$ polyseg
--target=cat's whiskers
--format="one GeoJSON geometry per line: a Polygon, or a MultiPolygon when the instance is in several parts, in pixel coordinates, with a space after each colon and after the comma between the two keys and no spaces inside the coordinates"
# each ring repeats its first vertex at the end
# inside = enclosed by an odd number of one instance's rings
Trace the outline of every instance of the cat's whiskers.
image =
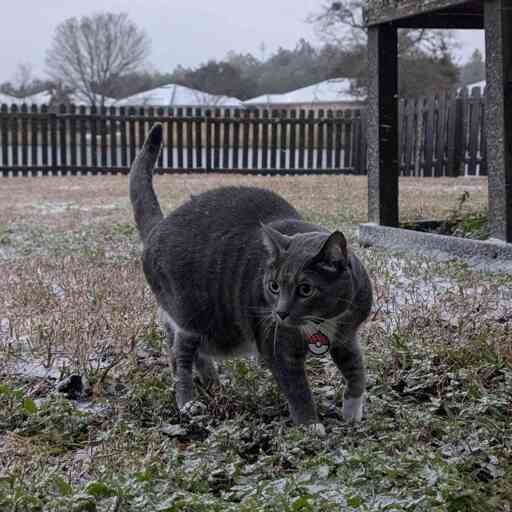
{"type": "Polygon", "coordinates": [[[274,339],[274,345],[273,350],[274,348],[274,356],[277,355],[277,343],[278,331],[279,323],[277,322],[275,322],[274,339]]]}
{"type": "Polygon", "coordinates": [[[261,323],[265,322],[263,326],[263,339],[265,339],[269,336],[271,329],[273,326],[273,319],[272,315],[270,315],[261,321],[263,322],[261,323]]]}

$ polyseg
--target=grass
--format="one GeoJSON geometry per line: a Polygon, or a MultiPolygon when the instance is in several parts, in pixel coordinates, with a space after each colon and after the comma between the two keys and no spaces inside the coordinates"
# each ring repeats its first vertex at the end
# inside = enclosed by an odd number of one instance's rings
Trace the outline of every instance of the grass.
{"type": "MultiPolygon", "coordinates": [[[[512,496],[512,277],[475,273],[466,263],[433,261],[421,255],[358,247],[354,240],[355,225],[366,218],[366,180],[358,177],[284,178],[200,176],[156,178],[162,204],[170,210],[189,195],[220,184],[249,183],[273,188],[291,200],[308,218],[332,228],[342,226],[368,268],[375,287],[376,306],[362,333],[369,371],[367,407],[364,422],[355,426],[344,423],[340,415],[343,381],[328,358],[310,359],[307,368],[328,438],[318,439],[289,423],[285,403],[268,373],[249,359],[222,362],[222,389],[214,394],[195,388],[207,406],[206,414],[192,420],[181,419],[175,406],[174,388],[162,334],[156,322],[154,301],[145,283],[138,258],[140,249],[127,199],[126,177],[4,179],[0,188],[0,374],[0,510],[13,511],[332,511],[510,511],[512,496]],[[56,391],[56,382],[72,374],[83,376],[85,387],[80,398],[56,391]]],[[[406,180],[401,180],[403,220],[449,216],[465,189],[471,193],[464,207],[477,214],[486,204],[485,180],[406,180]]]]}

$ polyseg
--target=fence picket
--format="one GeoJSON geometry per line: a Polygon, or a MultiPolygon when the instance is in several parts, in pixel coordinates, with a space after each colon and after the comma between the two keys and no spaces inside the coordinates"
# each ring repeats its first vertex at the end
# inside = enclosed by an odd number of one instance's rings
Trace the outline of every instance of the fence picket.
{"type": "Polygon", "coordinates": [[[215,108],[214,113],[214,117],[212,125],[214,132],[213,138],[214,152],[213,166],[215,170],[220,170],[220,162],[221,140],[221,126],[220,122],[221,112],[219,108],[215,108]]]}
{"type": "Polygon", "coordinates": [[[77,121],[76,110],[77,110],[75,105],[69,105],[69,140],[71,175],[77,175],[77,121]]]}
{"type": "Polygon", "coordinates": [[[250,145],[251,127],[255,126],[251,123],[250,113],[247,109],[242,112],[242,124],[241,122],[243,132],[242,141],[242,169],[246,170],[249,169],[249,151],[250,145]]]}
{"type": "Polygon", "coordinates": [[[292,110],[290,114],[290,123],[289,146],[289,169],[293,171],[296,169],[296,151],[297,129],[298,125],[297,124],[297,110],[292,110]]]}
{"type": "Polygon", "coordinates": [[[6,115],[8,112],[8,107],[5,103],[0,106],[0,127],[1,147],[2,159],[1,157],[2,167],[2,176],[9,176],[9,160],[8,155],[9,147],[9,132],[10,118],[6,115]]]}
{"type": "MultiPolygon", "coordinates": [[[[30,132],[30,150],[31,148],[30,164],[33,173],[37,173],[38,160],[39,134],[40,124],[41,118],[33,114],[38,114],[38,105],[32,104],[30,110],[31,116],[29,116],[30,122],[29,128],[30,132]]],[[[1,126],[1,119],[0,124],[1,126]]]]}
{"type": "Polygon", "coordinates": [[[252,113],[252,117],[253,121],[252,124],[253,128],[252,133],[252,142],[253,140],[252,149],[252,156],[251,163],[252,169],[259,169],[258,160],[259,148],[261,148],[261,138],[260,140],[261,128],[260,115],[258,109],[252,113]]]}
{"type": "Polygon", "coordinates": [[[167,111],[167,118],[166,122],[167,132],[167,168],[173,168],[175,159],[174,158],[175,136],[175,125],[174,118],[175,116],[174,109],[168,106],[167,111]]]}
{"type": "Polygon", "coordinates": [[[11,108],[12,117],[11,118],[11,129],[14,128],[14,129],[11,133],[12,140],[11,141],[11,151],[12,149],[11,159],[13,167],[13,176],[17,176],[19,163],[18,158],[18,152],[19,144],[18,140],[19,132],[19,126],[18,105],[12,105],[11,108]]]}
{"type": "Polygon", "coordinates": [[[446,107],[447,99],[446,94],[441,94],[438,101],[437,118],[437,123],[435,131],[434,150],[434,176],[439,177],[444,176],[445,164],[446,147],[447,121],[446,117],[447,111],[446,107]]]}
{"type": "Polygon", "coordinates": [[[280,110],[279,117],[280,121],[276,127],[279,135],[279,144],[278,148],[279,154],[279,169],[285,169],[286,167],[287,146],[289,122],[288,121],[287,110],[280,110]]]}
{"type": "Polygon", "coordinates": [[[211,110],[207,109],[205,113],[206,117],[206,129],[205,127],[206,135],[206,172],[210,171],[212,168],[212,135],[211,131],[212,129],[211,114],[211,110]]]}
{"type": "Polygon", "coordinates": [[[233,156],[232,165],[232,169],[237,170],[239,169],[239,159],[240,137],[240,109],[236,108],[234,111],[233,137],[233,146],[232,153],[233,151],[232,158],[233,156]]]}
{"type": "Polygon", "coordinates": [[[474,87],[471,92],[471,95],[468,101],[469,109],[469,120],[468,163],[467,174],[473,176],[477,174],[477,166],[479,166],[479,160],[478,156],[480,149],[479,139],[480,133],[481,121],[480,117],[481,113],[481,95],[479,87],[474,87]]]}
{"type": "Polygon", "coordinates": [[[316,155],[316,169],[323,169],[324,157],[323,159],[324,139],[324,133],[325,129],[324,118],[324,110],[320,109],[318,112],[318,119],[320,121],[316,124],[317,132],[316,155]]]}
{"type": "Polygon", "coordinates": [[[21,126],[20,124],[21,132],[21,167],[22,165],[21,174],[23,176],[29,176],[28,165],[28,107],[24,102],[21,106],[20,114],[21,112],[21,126]]]}
{"type": "Polygon", "coordinates": [[[45,176],[48,174],[48,130],[49,126],[47,114],[48,112],[48,108],[45,104],[41,108],[41,112],[43,116],[41,120],[41,139],[42,171],[42,175],[45,176]]]}
{"type": "Polygon", "coordinates": [[[299,132],[298,155],[298,165],[299,169],[304,170],[305,164],[305,156],[306,134],[306,112],[303,108],[299,112],[299,132]]]}
{"type": "Polygon", "coordinates": [[[267,109],[263,109],[262,132],[262,164],[261,166],[263,170],[267,170],[269,167],[269,131],[270,127],[269,122],[270,121],[269,116],[269,112],[267,109]]]}
{"type": "Polygon", "coordinates": [[[270,126],[271,132],[271,137],[270,166],[273,171],[277,168],[277,161],[278,139],[278,129],[279,111],[273,109],[271,116],[272,122],[270,126]]]}

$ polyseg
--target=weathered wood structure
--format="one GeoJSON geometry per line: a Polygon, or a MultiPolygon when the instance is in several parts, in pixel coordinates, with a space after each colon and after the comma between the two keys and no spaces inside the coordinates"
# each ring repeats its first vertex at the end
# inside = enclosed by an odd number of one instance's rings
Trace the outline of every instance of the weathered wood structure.
{"type": "Polygon", "coordinates": [[[487,80],[485,120],[487,135],[487,168],[489,179],[489,209],[491,236],[512,243],[512,0],[369,0],[365,15],[368,28],[369,61],[368,132],[369,222],[381,225],[397,227],[399,223],[398,196],[399,167],[398,150],[398,80],[397,29],[402,28],[469,29],[485,29],[487,80]]]}

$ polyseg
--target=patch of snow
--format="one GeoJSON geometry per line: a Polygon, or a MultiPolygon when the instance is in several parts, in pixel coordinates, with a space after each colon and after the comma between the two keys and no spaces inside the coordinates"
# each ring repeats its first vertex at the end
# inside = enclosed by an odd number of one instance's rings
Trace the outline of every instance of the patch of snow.
{"type": "Polygon", "coordinates": [[[62,201],[50,201],[47,202],[31,205],[35,208],[40,209],[47,213],[54,214],[59,214],[64,212],[70,209],[77,209],[78,205],[74,202],[62,201]]]}

